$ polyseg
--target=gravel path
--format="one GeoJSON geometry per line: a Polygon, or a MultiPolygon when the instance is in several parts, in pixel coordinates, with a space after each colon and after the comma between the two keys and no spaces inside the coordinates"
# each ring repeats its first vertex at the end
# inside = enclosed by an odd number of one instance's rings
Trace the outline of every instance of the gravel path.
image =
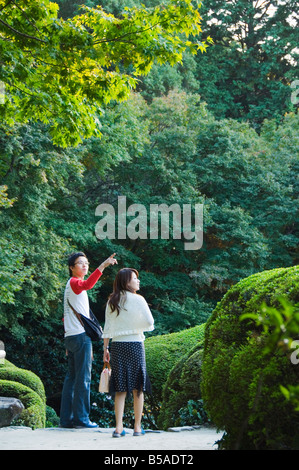
{"type": "Polygon", "coordinates": [[[0,450],[102,450],[107,456],[107,458],[111,458],[111,454],[110,450],[115,451],[147,450],[156,451],[176,451],[182,455],[182,451],[207,450],[217,450],[217,446],[216,441],[221,439],[223,433],[217,433],[216,429],[205,427],[194,427],[173,428],[167,431],[147,431],[144,436],[134,437],[131,429],[126,429],[126,436],[119,438],[112,438],[112,433],[114,429],[107,428],[89,429],[75,429],[49,428],[32,430],[31,428],[21,427],[8,427],[4,428],[0,428],[0,450]]]}

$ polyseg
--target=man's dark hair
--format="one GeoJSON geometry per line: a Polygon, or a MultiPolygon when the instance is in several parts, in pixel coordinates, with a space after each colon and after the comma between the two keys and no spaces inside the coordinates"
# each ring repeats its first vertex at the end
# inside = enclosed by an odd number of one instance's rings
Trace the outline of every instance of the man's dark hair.
{"type": "Polygon", "coordinates": [[[70,276],[72,276],[72,272],[70,268],[71,266],[72,268],[75,264],[76,259],[81,256],[83,256],[87,258],[85,254],[86,253],[80,252],[75,252],[70,255],[68,259],[68,264],[70,276]]]}

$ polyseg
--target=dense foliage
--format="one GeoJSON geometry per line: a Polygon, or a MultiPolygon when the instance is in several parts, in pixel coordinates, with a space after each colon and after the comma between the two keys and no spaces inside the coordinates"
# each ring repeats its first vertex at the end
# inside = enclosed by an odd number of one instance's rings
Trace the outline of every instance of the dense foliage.
{"type": "Polygon", "coordinates": [[[98,118],[102,107],[112,100],[121,101],[128,97],[131,89],[135,88],[138,76],[147,74],[156,60],[161,63],[167,62],[174,64],[181,60],[183,52],[187,50],[194,54],[201,48],[206,48],[204,44],[190,41],[188,36],[194,36],[201,31],[201,18],[197,9],[190,0],[170,1],[166,8],[158,6],[152,9],[138,8],[126,9],[121,18],[108,14],[99,6],[94,9],[84,4],[76,16],[65,20],[57,16],[58,5],[48,0],[14,1],[0,0],[0,44],[1,58],[0,79],[5,85],[6,100],[0,108],[1,119],[10,124],[16,121],[23,122],[38,120],[51,123],[51,133],[54,142],[62,146],[73,145],[81,141],[82,137],[89,137],[97,132],[100,136],[100,122],[98,118]]]}
{"type": "MultiPolygon", "coordinates": [[[[106,113],[109,118],[102,142],[92,139],[76,149],[62,151],[54,147],[42,126],[17,126],[14,133],[3,129],[2,180],[8,187],[9,198],[14,200],[12,205],[1,210],[2,237],[1,278],[1,312],[2,336],[10,353],[29,368],[41,374],[52,394],[56,394],[62,380],[62,303],[63,289],[67,279],[66,256],[71,250],[84,248],[91,261],[91,270],[112,252],[117,251],[120,266],[130,265],[140,270],[141,292],[150,303],[156,322],[156,334],[176,331],[205,322],[219,299],[231,285],[254,272],[279,266],[287,266],[297,262],[298,233],[296,226],[297,201],[296,174],[298,163],[294,150],[297,145],[298,115],[289,115],[278,129],[270,123],[266,123],[260,136],[247,125],[229,121],[217,122],[195,96],[174,92],[164,98],[155,98],[150,106],[141,101],[139,121],[133,111],[141,97],[136,97],[121,106],[123,122],[114,109],[106,113]],[[204,244],[201,250],[189,252],[183,249],[183,240],[97,240],[94,233],[97,220],[94,210],[100,202],[114,203],[117,195],[127,195],[127,203],[140,202],[147,208],[151,202],[205,202],[204,244]],[[122,163],[118,165],[106,161],[106,171],[99,162],[107,141],[122,163]],[[131,135],[127,135],[125,122],[130,117],[131,135]],[[50,361],[52,365],[50,375],[47,366],[50,361]],[[140,154],[135,153],[136,145],[140,154]]],[[[111,288],[116,268],[106,272],[98,287],[91,294],[92,305],[99,318],[103,320],[104,305],[111,288]]]]}
{"type": "Polygon", "coordinates": [[[282,297],[298,309],[299,301],[299,267],[295,266],[290,268],[279,268],[256,274],[242,280],[230,289],[216,307],[206,326],[203,367],[202,368],[202,390],[204,400],[213,422],[226,432],[221,446],[226,449],[298,449],[298,431],[299,417],[292,403],[284,399],[280,386],[297,386],[299,377],[298,365],[293,364],[288,353],[283,355],[279,349],[264,351],[274,326],[266,330],[260,327],[252,318],[254,314],[258,315],[264,303],[269,307],[281,310],[280,299],[282,297]]]}
{"type": "MultiPolygon", "coordinates": [[[[140,271],[141,293],[148,300],[154,316],[156,328],[152,335],[169,334],[204,324],[223,295],[241,279],[261,271],[298,264],[298,118],[291,85],[297,74],[295,31],[297,20],[294,2],[256,2],[256,11],[247,8],[245,0],[226,2],[213,0],[200,8],[201,20],[191,2],[165,2],[166,8],[156,0],[102,1],[102,9],[96,9],[96,1],[90,0],[82,11],[80,2],[58,1],[60,10],[48,2],[0,1],[1,28],[0,45],[4,61],[0,65],[0,81],[6,83],[6,105],[0,104],[0,113],[7,121],[0,124],[0,337],[5,344],[8,357],[16,364],[36,372],[45,384],[48,402],[58,408],[65,368],[63,339],[62,306],[63,290],[68,278],[67,255],[76,249],[85,251],[93,269],[115,250],[120,266],[132,266],[140,271]],[[99,204],[108,203],[117,209],[117,196],[127,196],[127,207],[135,202],[149,209],[150,204],[204,204],[204,241],[201,250],[189,251],[184,249],[183,239],[163,239],[134,239],[96,239],[95,230],[98,219],[94,212],[99,204]],[[119,40],[94,44],[104,28],[112,35],[121,28],[128,33],[134,26],[140,30],[143,18],[149,31],[134,36],[135,53],[119,40]],[[183,22],[173,22],[175,3],[187,14],[183,22]],[[210,36],[215,40],[203,53],[193,54],[210,36]],[[152,27],[157,17],[165,19],[163,31],[152,27]],[[93,36],[89,28],[96,17],[97,21],[93,36]],[[173,36],[174,28],[184,34],[173,36]],[[102,75],[92,74],[96,66],[102,75]],[[28,21],[28,11],[36,22],[28,21]],[[108,52],[112,62],[106,63],[108,52]],[[92,132],[98,127],[101,135],[92,132]],[[129,91],[135,83],[135,93],[129,91]],[[69,67],[77,73],[68,73],[69,67]]],[[[104,308],[117,268],[110,268],[89,295],[95,314],[103,321],[104,308]]],[[[101,413],[113,414],[112,407],[100,405],[101,413]]],[[[101,362],[101,349],[96,346],[97,364],[101,362]]],[[[94,376],[94,391],[99,367],[94,376]]]]}
{"type": "Polygon", "coordinates": [[[215,45],[213,49],[213,61],[208,53],[199,59],[197,72],[200,79],[199,92],[217,118],[229,117],[250,121],[257,130],[265,119],[276,119],[279,123],[282,115],[295,109],[299,103],[292,103],[290,84],[298,78],[298,50],[297,45],[298,11],[295,0],[259,0],[252,2],[245,0],[213,0],[203,3],[204,37],[208,34],[212,35],[215,45]]]}

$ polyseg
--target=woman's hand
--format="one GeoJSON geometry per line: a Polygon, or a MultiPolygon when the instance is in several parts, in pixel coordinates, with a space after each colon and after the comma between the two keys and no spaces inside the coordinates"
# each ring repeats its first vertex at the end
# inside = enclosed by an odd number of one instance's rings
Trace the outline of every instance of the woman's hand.
{"type": "Polygon", "coordinates": [[[109,345],[109,338],[104,338],[104,342],[103,346],[104,350],[103,355],[103,362],[108,362],[109,364],[110,360],[109,345]]]}
{"type": "Polygon", "coordinates": [[[110,360],[110,354],[108,349],[105,349],[103,355],[103,362],[108,362],[109,364],[110,360]]]}

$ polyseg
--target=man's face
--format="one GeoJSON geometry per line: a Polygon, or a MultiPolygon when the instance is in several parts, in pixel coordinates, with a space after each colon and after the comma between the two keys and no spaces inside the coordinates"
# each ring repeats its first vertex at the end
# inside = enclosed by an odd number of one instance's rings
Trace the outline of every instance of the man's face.
{"type": "Polygon", "coordinates": [[[75,261],[74,266],[70,268],[74,277],[83,277],[87,274],[89,267],[89,263],[86,257],[82,256],[79,256],[75,261]]]}

